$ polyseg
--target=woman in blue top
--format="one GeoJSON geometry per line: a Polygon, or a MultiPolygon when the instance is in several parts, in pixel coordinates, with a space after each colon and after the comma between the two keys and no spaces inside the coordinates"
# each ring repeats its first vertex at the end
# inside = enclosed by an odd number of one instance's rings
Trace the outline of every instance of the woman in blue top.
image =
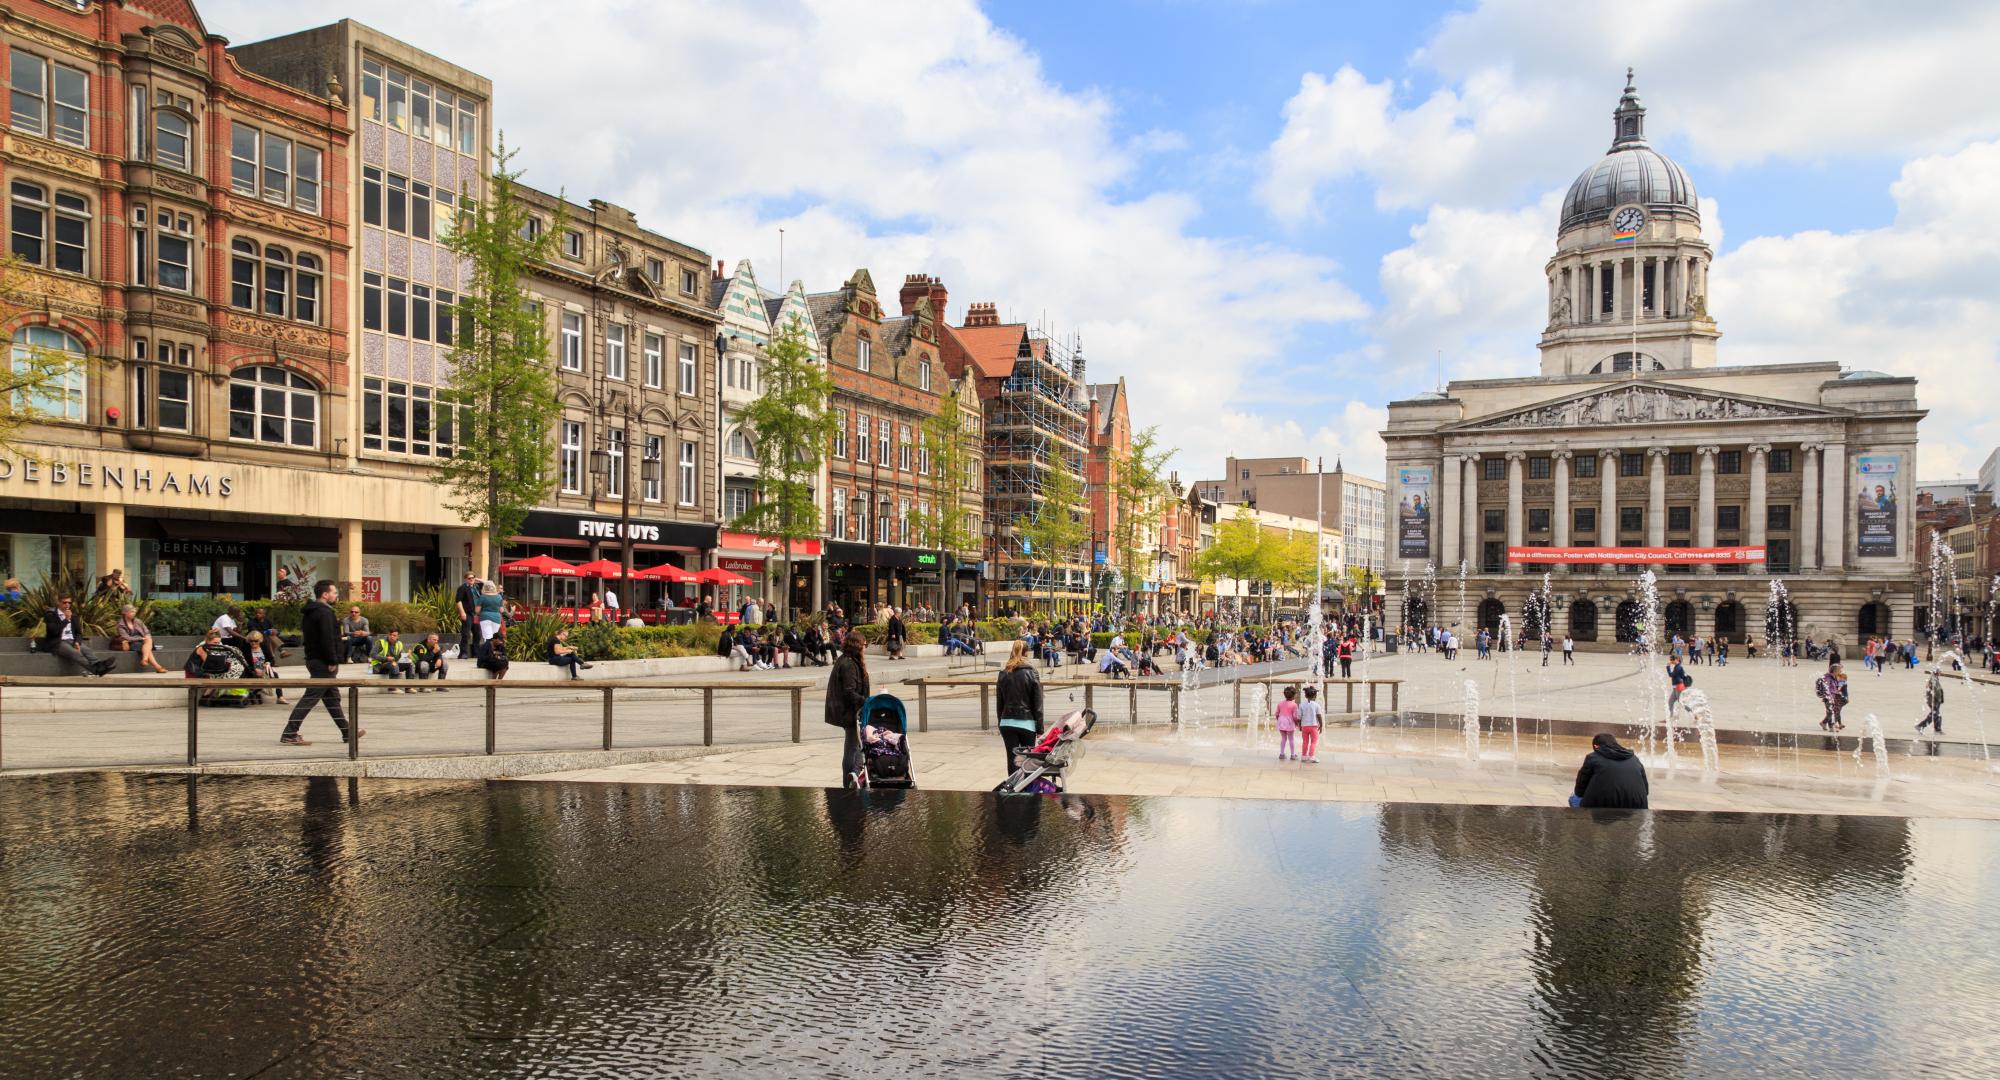
{"type": "Polygon", "coordinates": [[[481,638],[482,642],[491,638],[501,625],[504,601],[497,586],[492,581],[484,581],[480,583],[477,609],[481,638]]]}

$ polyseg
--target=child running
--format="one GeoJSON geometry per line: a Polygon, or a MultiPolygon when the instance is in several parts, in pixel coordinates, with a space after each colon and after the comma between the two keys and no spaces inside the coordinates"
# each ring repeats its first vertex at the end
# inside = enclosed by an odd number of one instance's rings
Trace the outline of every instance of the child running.
{"type": "Polygon", "coordinates": [[[1296,700],[1297,688],[1288,686],[1284,689],[1283,700],[1275,706],[1275,721],[1280,740],[1278,758],[1281,762],[1287,760],[1298,761],[1298,755],[1294,750],[1294,734],[1298,727],[1299,706],[1296,700]]]}
{"type": "Polygon", "coordinates": [[[1317,700],[1318,690],[1317,686],[1307,685],[1304,691],[1305,701],[1299,706],[1298,721],[1301,731],[1301,737],[1303,760],[1308,763],[1317,763],[1316,750],[1321,724],[1321,709],[1317,700]]]}

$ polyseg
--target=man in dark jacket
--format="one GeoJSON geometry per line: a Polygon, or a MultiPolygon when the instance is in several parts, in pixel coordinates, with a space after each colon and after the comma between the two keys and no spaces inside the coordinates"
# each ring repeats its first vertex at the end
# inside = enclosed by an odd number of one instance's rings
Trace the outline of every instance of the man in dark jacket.
{"type": "Polygon", "coordinates": [[[40,648],[82,669],[84,674],[91,677],[100,677],[110,671],[115,664],[113,659],[96,657],[84,643],[73,612],[72,597],[60,596],[55,607],[44,614],[44,634],[40,640],[40,648]]]}
{"type": "Polygon", "coordinates": [[[471,657],[480,640],[479,625],[479,591],[475,574],[468,570],[454,595],[455,605],[461,618],[458,656],[471,657]]]}
{"type": "Polygon", "coordinates": [[[1593,751],[1583,760],[1574,788],[1575,805],[1585,808],[1648,809],[1649,786],[1643,763],[1629,750],[1623,747],[1609,733],[1600,733],[1593,738],[1593,751]]]}
{"type": "MultiPolygon", "coordinates": [[[[314,586],[315,599],[305,604],[302,613],[304,658],[309,677],[315,679],[336,678],[347,648],[341,627],[330,605],[336,594],[335,582],[320,579],[314,586]]],[[[345,741],[348,727],[337,688],[315,687],[307,690],[298,701],[281,736],[281,745],[310,746],[299,734],[301,725],[315,703],[323,700],[329,714],[345,741]]],[[[355,739],[365,735],[365,729],[356,729],[355,739]]]]}
{"type": "Polygon", "coordinates": [[[869,694],[869,681],[863,658],[865,643],[858,633],[850,632],[843,637],[827,684],[824,717],[826,723],[843,729],[845,736],[842,758],[842,787],[849,788],[859,786],[863,766],[858,728],[861,710],[869,694]]]}

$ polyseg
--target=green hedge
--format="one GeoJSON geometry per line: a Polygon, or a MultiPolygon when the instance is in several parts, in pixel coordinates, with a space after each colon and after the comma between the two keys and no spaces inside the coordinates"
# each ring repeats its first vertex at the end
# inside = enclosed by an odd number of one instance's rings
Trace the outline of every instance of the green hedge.
{"type": "MultiPolygon", "coordinates": [[[[282,634],[293,635],[301,631],[303,602],[260,600],[241,601],[207,597],[183,600],[160,600],[152,602],[148,625],[156,637],[177,636],[200,636],[233,604],[247,617],[259,607],[266,608],[282,634]]],[[[433,612],[413,604],[401,602],[355,602],[369,620],[371,632],[384,633],[394,628],[405,635],[447,632],[433,612]]],[[[336,617],[345,618],[348,603],[335,604],[336,617]]]]}

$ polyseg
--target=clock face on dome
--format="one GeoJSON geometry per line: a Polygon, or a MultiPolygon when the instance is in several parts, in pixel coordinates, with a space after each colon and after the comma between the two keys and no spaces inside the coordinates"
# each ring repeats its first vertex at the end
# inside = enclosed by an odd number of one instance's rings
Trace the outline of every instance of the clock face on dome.
{"type": "Polygon", "coordinates": [[[1644,211],[1636,207],[1626,207],[1617,212],[1613,221],[1613,229],[1615,233],[1626,234],[1636,233],[1643,225],[1645,221],[1644,211]]]}

